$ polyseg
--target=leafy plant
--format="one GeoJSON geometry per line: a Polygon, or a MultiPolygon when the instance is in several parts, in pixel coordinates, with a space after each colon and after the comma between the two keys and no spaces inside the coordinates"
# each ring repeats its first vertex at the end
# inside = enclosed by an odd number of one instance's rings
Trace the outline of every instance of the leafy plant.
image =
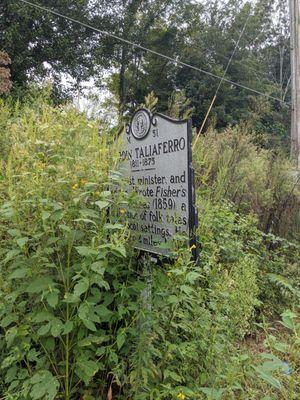
{"type": "MultiPolygon", "coordinates": [[[[179,236],[173,243],[173,257],[157,262],[134,251],[127,225],[125,208],[135,206],[137,199],[126,192],[118,170],[118,143],[108,134],[99,135],[98,122],[90,120],[70,106],[58,107],[50,106],[44,91],[40,97],[28,96],[28,103],[13,103],[10,99],[1,103],[0,122],[3,133],[1,137],[0,191],[0,391],[5,399],[18,400],[53,399],[92,400],[101,398],[171,400],[257,398],[287,396],[288,370],[279,361],[288,352],[293,370],[290,381],[296,382],[298,351],[298,322],[295,305],[299,288],[297,262],[299,248],[295,243],[271,234],[265,234],[259,229],[257,217],[228,199],[225,186],[229,181],[220,177],[233,176],[221,170],[216,184],[210,185],[217,170],[211,164],[205,172],[200,156],[197,160],[198,178],[199,238],[202,248],[199,263],[191,261],[191,249],[186,248],[179,236]],[[271,355],[255,357],[243,348],[244,338],[254,333],[255,322],[287,306],[294,312],[283,315],[283,323],[292,327],[291,338],[296,328],[297,338],[293,343],[268,336],[268,351],[274,343],[271,355]]],[[[205,156],[209,159],[216,153],[213,146],[205,156]]],[[[155,107],[155,97],[151,94],[147,101],[155,107]]],[[[295,383],[290,392],[296,394],[297,387],[295,383]]]]}

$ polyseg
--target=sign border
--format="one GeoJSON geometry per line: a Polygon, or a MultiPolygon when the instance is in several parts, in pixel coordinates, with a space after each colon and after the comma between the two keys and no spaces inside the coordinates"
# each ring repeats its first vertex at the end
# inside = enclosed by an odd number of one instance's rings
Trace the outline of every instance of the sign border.
{"type": "MultiPolygon", "coordinates": [[[[172,123],[179,124],[187,124],[187,140],[188,144],[187,149],[187,171],[188,177],[189,219],[188,223],[189,233],[189,245],[191,249],[192,257],[195,262],[198,258],[199,254],[199,245],[196,234],[196,230],[198,227],[198,214],[196,206],[195,177],[194,170],[192,164],[192,119],[188,118],[180,120],[172,118],[163,114],[156,112],[152,113],[149,109],[142,107],[135,111],[126,130],[127,134],[131,133],[136,140],[142,140],[147,137],[152,126],[156,126],[157,122],[156,117],[158,116],[172,123]],[[135,136],[132,130],[132,122],[135,114],[140,111],[144,111],[148,114],[150,122],[149,128],[146,135],[141,138],[135,136]]],[[[166,254],[161,254],[158,250],[157,252],[144,249],[134,245],[134,247],[141,252],[146,252],[155,256],[168,257],[166,254]]]]}

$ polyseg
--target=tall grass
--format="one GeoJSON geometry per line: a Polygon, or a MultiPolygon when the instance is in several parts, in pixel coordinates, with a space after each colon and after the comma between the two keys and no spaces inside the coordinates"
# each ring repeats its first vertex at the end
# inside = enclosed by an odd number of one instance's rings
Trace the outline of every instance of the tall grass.
{"type": "Polygon", "coordinates": [[[286,156],[272,150],[261,149],[253,143],[253,134],[244,126],[228,127],[221,133],[211,129],[199,140],[193,155],[196,174],[197,187],[202,195],[217,203],[226,199],[233,203],[237,212],[244,214],[252,213],[257,216],[260,229],[266,233],[272,232],[276,235],[282,236],[292,239],[299,239],[300,231],[300,180],[292,174],[293,166],[286,156]]]}

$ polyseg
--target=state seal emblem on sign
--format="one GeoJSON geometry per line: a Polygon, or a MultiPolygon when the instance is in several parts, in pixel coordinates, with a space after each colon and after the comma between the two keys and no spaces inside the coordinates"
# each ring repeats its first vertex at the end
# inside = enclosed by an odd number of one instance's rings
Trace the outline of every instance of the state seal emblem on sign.
{"type": "Polygon", "coordinates": [[[146,109],[139,109],[134,115],[131,122],[131,131],[133,135],[136,139],[142,139],[147,136],[149,132],[151,124],[151,117],[149,113],[146,109]]]}

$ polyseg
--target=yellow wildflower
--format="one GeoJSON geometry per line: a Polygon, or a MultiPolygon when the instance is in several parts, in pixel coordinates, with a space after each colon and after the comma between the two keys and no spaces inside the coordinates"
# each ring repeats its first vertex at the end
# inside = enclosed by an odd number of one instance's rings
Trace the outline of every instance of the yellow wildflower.
{"type": "Polygon", "coordinates": [[[184,393],[182,392],[180,392],[177,396],[178,399],[181,400],[185,400],[185,396],[186,397],[184,393]]]}
{"type": "Polygon", "coordinates": [[[120,209],[120,214],[124,215],[126,212],[127,211],[123,208],[120,209]]]}
{"type": "Polygon", "coordinates": [[[167,274],[168,277],[172,277],[172,272],[168,271],[167,274]]]}
{"type": "Polygon", "coordinates": [[[80,182],[82,185],[86,184],[87,182],[87,180],[85,179],[81,179],[80,182]]]}
{"type": "Polygon", "coordinates": [[[196,249],[196,245],[194,243],[190,248],[189,250],[192,251],[194,249],[196,249]]]}
{"type": "Polygon", "coordinates": [[[74,190],[78,188],[78,184],[76,183],[72,186],[72,190],[73,188],[74,190]]]}

